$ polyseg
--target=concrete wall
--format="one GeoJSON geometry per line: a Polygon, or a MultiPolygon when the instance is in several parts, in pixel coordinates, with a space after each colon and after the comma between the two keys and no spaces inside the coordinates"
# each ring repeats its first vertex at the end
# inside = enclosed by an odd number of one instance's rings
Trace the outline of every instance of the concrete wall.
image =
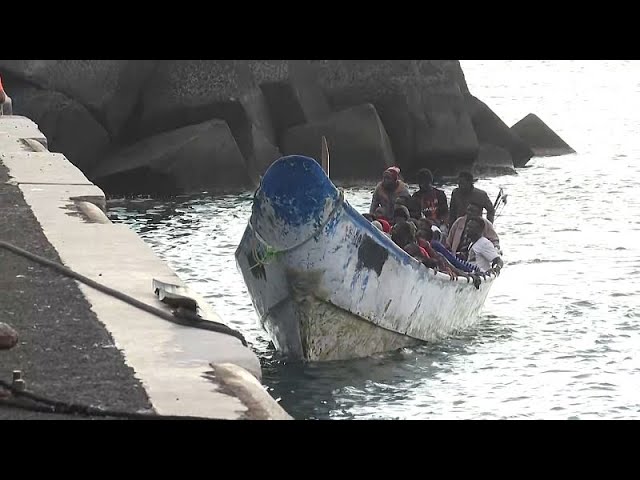
{"type": "MultiPolygon", "coordinates": [[[[149,305],[169,311],[168,307],[159,301],[152,289],[152,279],[183,286],[190,295],[197,298],[166,264],[128,227],[111,223],[104,213],[105,203],[104,192],[92,183],[62,154],[49,152],[46,148],[47,142],[35,123],[25,117],[0,115],[0,162],[6,166],[41,226],[44,233],[67,267],[94,280],[123,292],[149,305]]],[[[143,385],[157,414],[184,415],[231,419],[249,418],[262,419],[283,419],[290,418],[260,384],[261,370],[258,357],[235,337],[215,332],[180,326],[134,307],[79,282],[80,289],[124,356],[126,363],[132,368],[143,385]]],[[[197,299],[208,320],[222,321],[203,300],[197,299]]]]}

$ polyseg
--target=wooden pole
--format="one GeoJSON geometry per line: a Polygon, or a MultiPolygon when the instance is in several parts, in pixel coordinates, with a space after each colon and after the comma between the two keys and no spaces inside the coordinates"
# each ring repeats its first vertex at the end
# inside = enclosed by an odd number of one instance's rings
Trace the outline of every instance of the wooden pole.
{"type": "Polygon", "coordinates": [[[322,151],[321,155],[322,159],[322,167],[326,175],[329,177],[329,151],[327,141],[325,136],[322,136],[322,151]]]}

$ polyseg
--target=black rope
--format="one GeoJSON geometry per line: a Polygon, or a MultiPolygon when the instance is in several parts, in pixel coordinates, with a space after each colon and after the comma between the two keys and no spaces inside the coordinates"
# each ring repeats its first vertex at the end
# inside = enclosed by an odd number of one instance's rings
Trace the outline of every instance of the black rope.
{"type": "Polygon", "coordinates": [[[76,403],[72,403],[49,399],[45,397],[26,391],[20,391],[7,382],[0,380],[0,386],[10,392],[16,398],[0,399],[0,405],[2,405],[42,413],[62,414],[71,415],[80,415],[94,417],[99,417],[122,418],[136,420],[140,419],[185,420],[213,420],[212,418],[192,416],[161,415],[156,413],[146,413],[119,411],[100,408],[76,403]],[[23,401],[17,400],[21,398],[26,399],[36,403],[35,405],[28,405],[23,401]]]}
{"type": "Polygon", "coordinates": [[[60,264],[22,249],[4,241],[0,241],[0,247],[53,269],[64,275],[75,279],[97,290],[114,297],[142,310],[179,325],[203,329],[225,334],[238,338],[244,346],[248,346],[247,341],[241,333],[219,322],[203,319],[197,315],[191,312],[181,308],[175,309],[173,315],[155,307],[149,305],[119,291],[99,283],[60,264]]]}

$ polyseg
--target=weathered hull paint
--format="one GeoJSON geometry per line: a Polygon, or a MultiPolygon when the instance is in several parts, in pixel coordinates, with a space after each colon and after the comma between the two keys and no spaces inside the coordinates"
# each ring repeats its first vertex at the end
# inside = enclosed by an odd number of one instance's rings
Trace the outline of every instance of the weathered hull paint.
{"type": "Polygon", "coordinates": [[[361,357],[435,339],[450,332],[470,326],[477,320],[495,277],[487,277],[477,288],[465,279],[452,280],[446,275],[428,269],[405,253],[346,202],[315,160],[299,156],[288,156],[276,161],[266,173],[255,196],[252,215],[236,253],[236,259],[263,327],[270,335],[277,349],[290,358],[313,361],[338,360],[361,357]]]}

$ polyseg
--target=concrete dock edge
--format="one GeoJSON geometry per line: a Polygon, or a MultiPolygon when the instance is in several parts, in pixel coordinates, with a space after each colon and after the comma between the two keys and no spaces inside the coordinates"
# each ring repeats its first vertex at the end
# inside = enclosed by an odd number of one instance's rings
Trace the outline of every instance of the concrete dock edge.
{"type": "MultiPolygon", "coordinates": [[[[169,307],[159,301],[152,289],[153,279],[181,286],[193,297],[197,299],[205,318],[224,323],[204,300],[196,294],[128,227],[111,223],[105,213],[105,196],[103,191],[88,180],[64,155],[47,150],[47,139],[29,118],[18,116],[0,116],[0,163],[8,169],[11,183],[18,187],[45,235],[65,266],[83,275],[133,297],[151,306],[170,312],[169,307]]],[[[162,415],[180,415],[224,419],[292,419],[261,385],[261,367],[257,356],[237,338],[221,333],[177,325],[78,282],[80,290],[124,357],[126,364],[131,367],[146,392],[154,410],[162,415]]]]}

